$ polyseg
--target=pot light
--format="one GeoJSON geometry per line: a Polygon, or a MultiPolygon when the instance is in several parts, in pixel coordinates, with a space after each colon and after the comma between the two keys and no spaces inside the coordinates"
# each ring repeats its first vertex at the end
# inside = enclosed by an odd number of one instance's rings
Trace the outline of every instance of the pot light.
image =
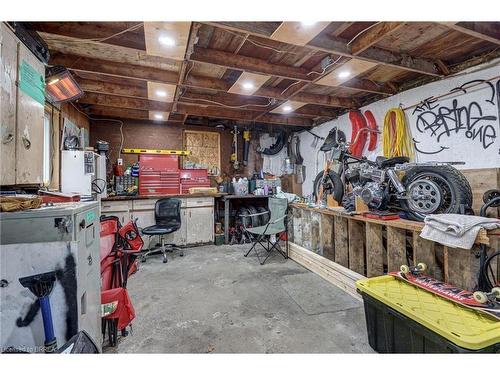
{"type": "Polygon", "coordinates": [[[284,107],[283,105],[282,111],[285,112],[290,112],[292,111],[292,107],[289,105],[285,105],[284,107]]]}
{"type": "Polygon", "coordinates": [[[161,44],[166,46],[168,47],[172,47],[176,45],[176,43],[174,39],[172,37],[168,36],[160,36],[158,39],[158,40],[161,44]]]}
{"type": "Polygon", "coordinates": [[[157,96],[160,97],[166,97],[167,95],[166,91],[162,90],[157,90],[156,93],[157,96]]]}
{"type": "Polygon", "coordinates": [[[157,114],[159,113],[155,114],[154,113],[154,118],[158,120],[163,120],[164,118],[162,114],[157,114]]]}
{"type": "Polygon", "coordinates": [[[338,77],[341,78],[346,78],[350,76],[351,74],[351,72],[349,71],[342,71],[338,73],[338,77]]]}
{"type": "Polygon", "coordinates": [[[309,27],[314,25],[318,22],[312,21],[304,21],[300,23],[303,25],[301,26],[309,27]]]}
{"type": "Polygon", "coordinates": [[[249,81],[245,81],[242,85],[242,87],[246,90],[250,91],[250,90],[254,89],[255,85],[254,86],[253,82],[249,81]]]}

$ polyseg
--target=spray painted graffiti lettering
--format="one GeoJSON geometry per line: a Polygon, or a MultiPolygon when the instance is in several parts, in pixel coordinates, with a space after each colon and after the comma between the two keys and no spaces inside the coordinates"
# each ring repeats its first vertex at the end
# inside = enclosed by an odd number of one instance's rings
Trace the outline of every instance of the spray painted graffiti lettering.
{"type": "MultiPolygon", "coordinates": [[[[485,114],[490,110],[492,106],[500,105],[500,97],[497,91],[499,85],[498,81],[496,86],[490,82],[482,80],[473,80],[451,90],[450,93],[459,92],[467,93],[471,86],[484,88],[483,83],[489,90],[485,100],[480,102],[474,101],[464,105],[459,104],[458,98],[453,99],[450,105],[443,105],[437,104],[437,99],[433,97],[428,98],[421,102],[414,110],[412,114],[417,115],[416,122],[416,128],[418,132],[425,134],[435,139],[438,144],[445,139],[455,136],[463,136],[470,140],[477,142],[483,149],[487,149],[494,144],[498,135],[498,117],[490,114],[485,114]]],[[[417,149],[420,153],[434,154],[438,153],[449,148],[438,145],[439,149],[437,151],[423,152],[417,149]]]]}

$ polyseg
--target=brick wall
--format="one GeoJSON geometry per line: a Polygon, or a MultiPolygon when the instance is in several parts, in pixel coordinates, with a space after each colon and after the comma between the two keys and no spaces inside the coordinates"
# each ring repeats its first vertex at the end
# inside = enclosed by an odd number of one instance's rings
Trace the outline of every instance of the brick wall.
{"type": "MultiPolygon", "coordinates": [[[[219,130],[211,127],[193,126],[168,125],[144,121],[124,120],[123,131],[123,148],[171,149],[182,149],[182,137],[184,129],[204,131],[214,131],[220,133],[221,151],[221,168],[223,175],[227,175],[231,176],[235,175],[230,161],[232,139],[232,135],[229,130],[219,130]]],[[[90,145],[94,145],[98,139],[109,142],[110,146],[110,158],[113,164],[118,156],[121,139],[119,123],[106,121],[92,121],[90,127],[90,145]]],[[[246,176],[250,174],[255,170],[260,170],[262,163],[262,157],[254,151],[259,141],[256,134],[252,137],[248,166],[238,171],[236,175],[246,176]]],[[[134,163],[138,160],[138,156],[133,154],[121,154],[126,165],[134,163]]],[[[244,143],[240,133],[240,139],[238,140],[239,150],[239,160],[242,160],[242,150],[240,146],[244,143]]]]}

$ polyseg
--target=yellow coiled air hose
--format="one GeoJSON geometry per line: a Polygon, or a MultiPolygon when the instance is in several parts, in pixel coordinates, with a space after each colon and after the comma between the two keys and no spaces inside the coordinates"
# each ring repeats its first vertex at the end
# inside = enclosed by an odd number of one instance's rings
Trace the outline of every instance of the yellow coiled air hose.
{"type": "Polygon", "coordinates": [[[386,114],[384,119],[383,138],[383,155],[388,158],[399,156],[406,156],[413,160],[414,158],[414,146],[410,130],[407,124],[404,112],[401,108],[391,108],[386,114]]]}

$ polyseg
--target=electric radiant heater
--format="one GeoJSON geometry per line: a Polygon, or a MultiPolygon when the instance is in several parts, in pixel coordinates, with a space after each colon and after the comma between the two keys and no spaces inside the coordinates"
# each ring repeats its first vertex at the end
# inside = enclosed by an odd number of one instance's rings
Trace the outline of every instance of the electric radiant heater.
{"type": "Polygon", "coordinates": [[[46,83],[46,94],[52,103],[62,103],[75,100],[82,96],[83,92],[68,70],[61,66],[54,66],[49,69],[47,73],[46,83]]]}

